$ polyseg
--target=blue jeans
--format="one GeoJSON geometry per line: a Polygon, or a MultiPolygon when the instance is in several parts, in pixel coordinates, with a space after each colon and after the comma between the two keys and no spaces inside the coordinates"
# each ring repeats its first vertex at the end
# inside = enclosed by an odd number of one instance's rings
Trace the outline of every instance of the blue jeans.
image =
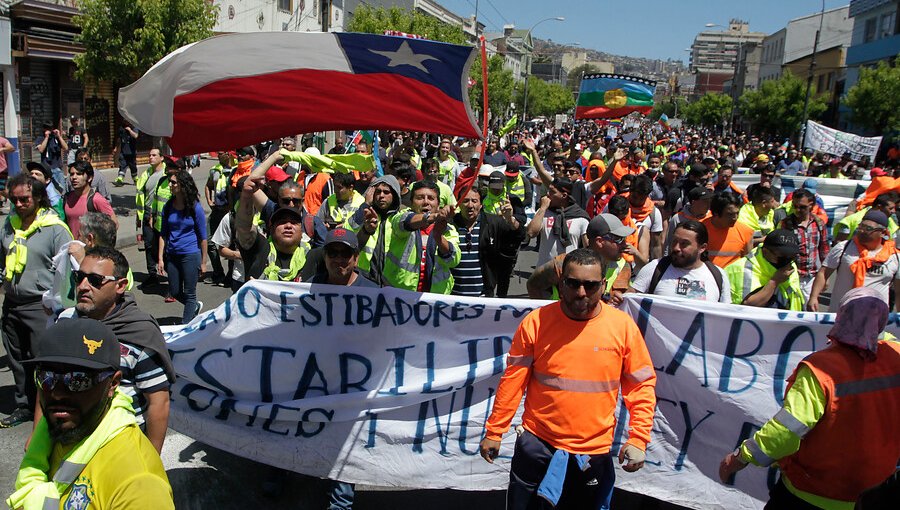
{"type": "Polygon", "coordinates": [[[175,254],[169,253],[166,263],[166,270],[168,274],[169,293],[180,302],[184,304],[182,324],[188,324],[197,314],[197,300],[196,291],[201,261],[201,254],[198,252],[190,254],[175,254]]]}
{"type": "Polygon", "coordinates": [[[68,181],[62,169],[55,167],[51,169],[51,177],[52,181],[56,183],[58,189],[67,190],[68,181]]]}
{"type": "Polygon", "coordinates": [[[330,484],[328,510],[351,510],[355,494],[354,485],[350,483],[332,480],[330,484]]]}

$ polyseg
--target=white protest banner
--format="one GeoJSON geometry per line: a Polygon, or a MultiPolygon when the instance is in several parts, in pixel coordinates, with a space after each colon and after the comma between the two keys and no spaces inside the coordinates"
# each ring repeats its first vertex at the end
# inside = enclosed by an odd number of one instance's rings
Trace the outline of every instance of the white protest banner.
{"type": "Polygon", "coordinates": [[[561,129],[568,121],[568,114],[556,114],[554,118],[554,125],[555,129],[561,129]]]}
{"type": "Polygon", "coordinates": [[[852,159],[858,161],[864,156],[868,156],[870,160],[874,159],[883,137],[865,137],[829,128],[812,121],[808,121],[804,142],[804,146],[822,152],[839,156],[846,152],[850,151],[852,159]]]}
{"type": "MultiPolygon", "coordinates": [[[[172,390],[171,428],[235,455],[309,475],[388,487],[488,490],[505,488],[516,434],[507,434],[495,465],[482,461],[477,450],[513,335],[523,316],[543,301],[445,296],[396,290],[253,281],[215,310],[199,315],[190,325],[166,333],[178,379],[172,390]]],[[[656,420],[645,467],[637,473],[618,472],[617,487],[692,508],[761,508],[775,471],[749,467],[737,475],[734,486],[719,483],[717,473],[719,460],[778,411],[786,380],[802,356],[824,345],[832,314],[805,314],[630,294],[623,305],[644,333],[658,375],[656,420]]],[[[612,452],[626,440],[628,418],[620,409],[612,452]]],[[[889,330],[897,330],[894,315],[889,330]]]]}

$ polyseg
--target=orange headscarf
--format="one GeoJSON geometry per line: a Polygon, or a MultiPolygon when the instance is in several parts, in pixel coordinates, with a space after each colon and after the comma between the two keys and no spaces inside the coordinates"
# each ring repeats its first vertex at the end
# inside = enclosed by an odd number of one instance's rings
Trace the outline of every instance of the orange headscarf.
{"type": "MultiPolygon", "coordinates": [[[[645,202],[641,207],[637,208],[630,206],[630,214],[635,222],[640,222],[647,218],[653,211],[654,207],[653,201],[648,197],[645,202]]],[[[621,196],[628,198],[630,196],[630,192],[621,193],[621,196]]]]}
{"type": "Polygon", "coordinates": [[[865,281],[865,277],[869,269],[875,264],[882,264],[898,251],[893,240],[885,241],[881,249],[873,258],[868,258],[868,251],[854,236],[854,242],[859,253],[859,259],[849,266],[854,278],[854,288],[862,287],[865,281]]]}
{"type": "Polygon", "coordinates": [[[255,163],[255,159],[251,158],[247,160],[239,162],[233,172],[231,178],[231,185],[236,186],[238,181],[243,177],[249,175],[251,172],[255,163]]]}
{"type": "MultiPolygon", "coordinates": [[[[630,235],[626,237],[626,243],[638,249],[639,232],[636,224],[629,211],[626,216],[622,221],[623,225],[633,228],[634,230],[630,235]]],[[[634,262],[634,256],[623,252],[622,257],[626,262],[630,264],[634,262]]]]}
{"type": "Polygon", "coordinates": [[[858,200],[856,206],[858,211],[865,207],[870,206],[879,195],[893,191],[900,191],[900,178],[896,178],[889,176],[881,176],[873,178],[863,197],[858,200]]]}

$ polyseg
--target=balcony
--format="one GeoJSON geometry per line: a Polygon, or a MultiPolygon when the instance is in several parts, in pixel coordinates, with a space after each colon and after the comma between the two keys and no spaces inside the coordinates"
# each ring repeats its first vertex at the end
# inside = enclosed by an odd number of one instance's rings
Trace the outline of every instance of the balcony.
{"type": "Polygon", "coordinates": [[[881,60],[894,58],[900,51],[900,33],[892,36],[879,39],[868,43],[850,46],[847,51],[846,60],[846,65],[849,67],[874,62],[881,60]]]}

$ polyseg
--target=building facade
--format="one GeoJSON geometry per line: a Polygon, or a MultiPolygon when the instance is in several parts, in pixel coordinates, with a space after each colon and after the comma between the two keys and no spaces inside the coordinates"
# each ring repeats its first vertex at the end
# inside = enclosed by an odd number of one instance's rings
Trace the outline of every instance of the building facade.
{"type": "Polygon", "coordinates": [[[690,70],[697,76],[695,93],[701,95],[707,92],[724,92],[726,82],[733,79],[736,71],[740,49],[745,44],[760,44],[765,37],[764,33],[750,32],[748,23],[742,20],[732,19],[726,30],[700,32],[695,38],[691,47],[690,70]]]}

